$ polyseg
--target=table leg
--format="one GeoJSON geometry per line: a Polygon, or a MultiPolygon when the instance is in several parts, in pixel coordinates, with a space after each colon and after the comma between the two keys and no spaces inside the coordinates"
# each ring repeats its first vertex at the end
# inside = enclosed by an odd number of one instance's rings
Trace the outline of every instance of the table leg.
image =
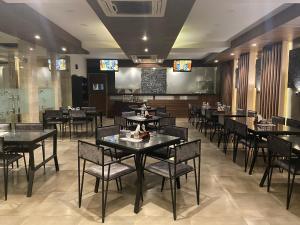
{"type": "Polygon", "coordinates": [[[29,177],[28,184],[27,193],[27,197],[31,197],[32,193],[33,183],[35,171],[34,153],[34,152],[32,149],[29,153],[29,160],[28,177],[29,177]]]}
{"type": "Polygon", "coordinates": [[[142,158],[143,158],[141,153],[137,153],[136,155],[135,164],[136,162],[137,179],[136,197],[135,202],[134,211],[136,214],[139,213],[140,207],[141,197],[142,191],[143,175],[143,171],[142,158]]]}
{"type": "Polygon", "coordinates": [[[257,143],[257,139],[255,136],[254,141],[254,147],[253,152],[254,150],[251,163],[249,172],[250,176],[253,172],[253,170],[257,156],[258,152],[257,143]]]}
{"type": "Polygon", "coordinates": [[[56,171],[59,171],[59,168],[57,154],[57,132],[55,132],[53,136],[53,152],[55,165],[56,171]]]}
{"type": "Polygon", "coordinates": [[[267,166],[264,173],[259,185],[261,187],[263,187],[266,179],[268,177],[269,171],[269,166],[267,166]]]}
{"type": "Polygon", "coordinates": [[[95,126],[96,129],[98,125],[97,121],[98,117],[96,114],[94,117],[95,122],[94,120],[95,126]]]}

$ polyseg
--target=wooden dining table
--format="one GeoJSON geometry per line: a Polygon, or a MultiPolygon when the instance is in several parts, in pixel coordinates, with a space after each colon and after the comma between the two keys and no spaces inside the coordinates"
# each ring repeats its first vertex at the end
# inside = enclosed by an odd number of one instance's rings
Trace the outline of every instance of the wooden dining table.
{"type": "Polygon", "coordinates": [[[152,134],[150,138],[139,142],[134,142],[123,138],[118,135],[104,137],[96,140],[96,144],[109,147],[119,149],[132,154],[135,154],[135,161],[137,173],[136,198],[135,199],[134,212],[137,213],[140,211],[142,194],[143,180],[143,159],[146,153],[162,147],[169,146],[180,143],[180,139],[181,138],[162,134],[152,134]]]}
{"type": "MultiPolygon", "coordinates": [[[[287,135],[283,136],[278,136],[284,140],[291,142],[292,146],[292,152],[300,157],[300,136],[296,135],[287,135]]],[[[260,182],[260,187],[263,187],[266,179],[268,175],[269,171],[269,169],[267,166],[264,172],[264,173],[260,182]]]]}
{"type": "Polygon", "coordinates": [[[300,135],[300,129],[289,126],[278,124],[258,124],[254,123],[255,118],[251,117],[235,117],[231,118],[231,119],[239,123],[241,123],[247,125],[248,132],[252,134],[254,137],[254,150],[252,159],[249,171],[249,175],[253,173],[253,169],[255,164],[258,153],[258,141],[262,139],[261,138],[270,136],[271,135],[300,135]]]}
{"type": "Polygon", "coordinates": [[[4,144],[10,146],[16,146],[16,148],[11,148],[17,152],[24,153],[22,146],[32,146],[45,140],[52,137],[53,143],[52,154],[42,162],[40,164],[36,165],[35,161],[34,152],[37,151],[33,148],[25,148],[28,149],[28,153],[29,157],[28,178],[27,197],[31,197],[32,195],[33,184],[35,173],[36,171],[47,163],[51,160],[54,160],[56,171],[59,171],[59,167],[57,155],[57,129],[46,129],[42,131],[34,131],[30,130],[26,131],[15,131],[3,132],[2,136],[4,137],[4,144]]]}

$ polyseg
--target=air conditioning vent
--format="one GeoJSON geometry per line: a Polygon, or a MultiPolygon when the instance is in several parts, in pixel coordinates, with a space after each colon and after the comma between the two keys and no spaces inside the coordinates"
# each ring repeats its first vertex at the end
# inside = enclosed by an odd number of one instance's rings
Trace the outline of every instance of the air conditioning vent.
{"type": "Polygon", "coordinates": [[[165,12],[167,0],[98,0],[99,4],[106,16],[111,17],[163,17],[165,14],[165,12]]]}
{"type": "Polygon", "coordinates": [[[131,57],[134,63],[156,63],[158,62],[157,55],[132,55],[131,57]]]}

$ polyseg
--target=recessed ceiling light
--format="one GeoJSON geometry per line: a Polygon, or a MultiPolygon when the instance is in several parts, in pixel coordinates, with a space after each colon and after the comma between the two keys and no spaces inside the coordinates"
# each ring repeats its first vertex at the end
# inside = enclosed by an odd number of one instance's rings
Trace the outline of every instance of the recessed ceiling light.
{"type": "Polygon", "coordinates": [[[149,51],[148,48],[145,48],[144,51],[147,52],[149,51]]]}
{"type": "Polygon", "coordinates": [[[216,60],[213,61],[216,63],[218,63],[220,61],[216,59],[216,60]]]}
{"type": "Polygon", "coordinates": [[[154,67],[151,69],[156,70],[156,68],[154,67]]]}
{"type": "Polygon", "coordinates": [[[254,43],[250,46],[255,47],[258,45],[255,43],[254,43]]]}
{"type": "Polygon", "coordinates": [[[32,51],[35,49],[31,47],[30,46],[29,50],[32,51]]]}
{"type": "Polygon", "coordinates": [[[67,51],[67,48],[66,47],[62,47],[61,50],[65,52],[67,51]]]}
{"type": "Polygon", "coordinates": [[[147,41],[148,39],[148,38],[145,34],[142,38],[143,41],[147,41]]]}
{"type": "Polygon", "coordinates": [[[158,59],[158,63],[162,63],[164,61],[162,59],[158,59]]]}
{"type": "Polygon", "coordinates": [[[234,53],[230,53],[231,56],[234,56],[236,54],[234,53]]]}
{"type": "Polygon", "coordinates": [[[40,40],[41,39],[40,35],[35,35],[34,38],[38,40],[40,40]]]}

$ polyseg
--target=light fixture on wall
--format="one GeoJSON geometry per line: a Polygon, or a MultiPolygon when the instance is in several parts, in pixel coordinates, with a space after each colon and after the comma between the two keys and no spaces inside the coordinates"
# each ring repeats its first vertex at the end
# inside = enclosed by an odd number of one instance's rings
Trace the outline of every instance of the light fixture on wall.
{"type": "Polygon", "coordinates": [[[145,48],[144,51],[147,52],[149,51],[148,48],[145,48]]]}
{"type": "Polygon", "coordinates": [[[33,37],[37,40],[40,40],[41,39],[40,35],[37,34],[33,37]]]}
{"type": "Polygon", "coordinates": [[[143,41],[147,41],[148,39],[147,35],[145,34],[142,38],[143,41]]]}
{"type": "Polygon", "coordinates": [[[250,46],[255,47],[258,45],[255,43],[254,43],[250,46]]]}
{"type": "Polygon", "coordinates": [[[215,61],[214,59],[214,63],[218,63],[220,61],[216,59],[215,61]]]}
{"type": "Polygon", "coordinates": [[[62,47],[61,49],[64,53],[65,51],[66,53],[67,49],[66,47],[62,47]]]}
{"type": "Polygon", "coordinates": [[[232,52],[232,53],[229,54],[232,56],[234,56],[236,54],[232,52]]]}

